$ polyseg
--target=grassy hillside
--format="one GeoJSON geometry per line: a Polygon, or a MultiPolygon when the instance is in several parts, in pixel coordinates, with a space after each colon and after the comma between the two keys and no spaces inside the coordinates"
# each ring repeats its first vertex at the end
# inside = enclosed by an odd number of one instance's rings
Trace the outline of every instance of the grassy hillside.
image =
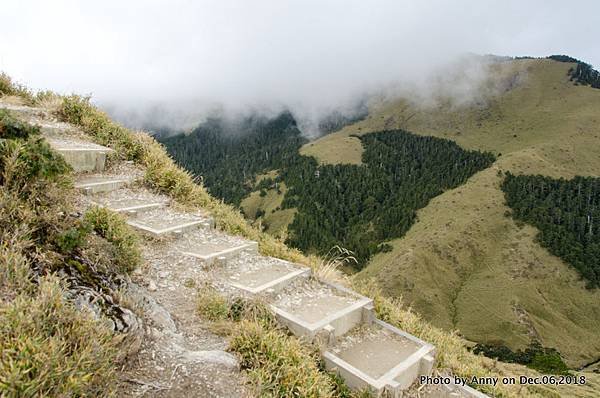
{"type": "Polygon", "coordinates": [[[486,150],[501,155],[493,167],[477,174],[461,187],[444,193],[419,212],[418,220],[405,237],[391,242],[394,250],[376,256],[359,277],[376,277],[387,295],[403,298],[428,320],[447,329],[458,329],[466,338],[476,341],[508,343],[512,348],[522,348],[533,338],[539,338],[544,345],[558,348],[572,367],[596,360],[600,349],[598,290],[588,290],[573,269],[535,242],[537,230],[530,226],[518,225],[506,214],[508,210],[500,187],[502,171],[570,178],[576,175],[597,176],[600,172],[600,90],[574,85],[566,75],[572,64],[545,60],[519,60],[493,67],[497,77],[519,83],[504,94],[488,96],[487,103],[460,108],[447,104],[422,109],[401,99],[374,107],[366,119],[303,147],[302,153],[315,156],[323,163],[357,163],[358,140],[349,139],[350,135],[392,128],[404,128],[416,133],[452,139],[464,148],[486,150]]]}
{"type": "MultiPolygon", "coordinates": [[[[194,183],[192,176],[175,165],[163,148],[147,135],[132,132],[114,123],[103,113],[94,107],[85,99],[80,97],[32,96],[29,91],[15,93],[3,91],[11,81],[0,79],[0,96],[5,95],[2,99],[38,106],[50,106],[62,120],[78,125],[95,142],[113,147],[120,158],[131,160],[143,168],[145,185],[153,189],[167,194],[184,206],[195,209],[202,208],[212,213],[219,228],[230,233],[242,235],[259,241],[261,253],[288,259],[311,266],[318,271],[320,263],[318,259],[304,256],[297,251],[289,248],[279,241],[249,225],[234,208],[208,195],[203,187],[194,183]],[[20,99],[11,98],[6,95],[20,95],[20,99]]],[[[466,350],[464,340],[452,333],[446,332],[421,319],[400,301],[386,297],[372,284],[355,281],[354,287],[375,299],[375,310],[380,318],[436,345],[437,351],[437,371],[451,372],[463,377],[510,376],[528,375],[539,376],[535,371],[518,365],[502,364],[473,354],[466,350]]],[[[510,397],[537,396],[555,397],[559,394],[563,396],[584,397],[593,397],[600,388],[600,381],[596,375],[590,373],[586,386],[510,386],[484,387],[485,391],[496,396],[510,397]]],[[[265,339],[265,345],[250,353],[256,358],[273,351],[273,341],[265,339]]],[[[0,264],[2,271],[6,271],[9,257],[2,253],[0,264]]],[[[56,394],[61,396],[75,394],[82,391],[73,391],[72,378],[64,394],[56,394]]],[[[24,302],[22,314],[33,307],[24,302]]],[[[43,359],[48,346],[40,345],[43,359]]],[[[87,345],[76,345],[75,354],[87,345]]],[[[44,327],[45,318],[35,318],[44,327]]],[[[50,301],[37,299],[34,304],[45,303],[50,301]]],[[[37,375],[31,375],[35,382],[41,379],[37,375]]],[[[259,338],[272,336],[270,334],[258,335],[259,338]]],[[[94,367],[105,363],[97,361],[94,367]]],[[[489,174],[487,170],[479,174],[489,174]]]]}
{"type": "MultiPolygon", "coordinates": [[[[128,257],[118,250],[114,237],[130,237],[117,215],[87,213],[78,216],[73,205],[75,194],[69,174],[71,169],[60,155],[52,150],[42,137],[38,128],[19,121],[9,112],[0,109],[0,353],[0,397],[106,396],[110,394],[119,359],[134,343],[113,330],[92,314],[95,308],[108,317],[115,319],[124,313],[114,294],[115,283],[121,273],[138,265],[137,248],[134,241],[127,247],[128,257]],[[82,298],[78,308],[66,296],[85,289],[91,303],[82,298]],[[115,232],[111,237],[101,236],[98,227],[100,223],[115,232]],[[103,291],[97,290],[101,282],[103,291]]],[[[0,75],[0,98],[5,89],[0,75]]]]}
{"type": "MultiPolygon", "coordinates": [[[[287,191],[287,187],[284,182],[280,182],[278,186],[279,189],[273,188],[265,190],[263,196],[260,190],[256,190],[242,200],[240,207],[248,218],[252,219],[256,224],[260,223],[263,230],[269,234],[276,237],[285,239],[287,235],[287,227],[293,220],[297,210],[292,208],[288,209],[282,209],[281,206],[285,195],[287,191]],[[260,212],[264,212],[261,216],[260,212]]],[[[258,176],[255,182],[259,183],[264,177],[275,178],[278,172],[274,171],[267,174],[258,176]]]]}
{"type": "MultiPolygon", "coordinates": [[[[517,60],[490,68],[497,81],[519,80],[517,87],[500,95],[490,95],[485,105],[481,103],[468,107],[461,107],[446,103],[437,106],[419,107],[401,99],[374,105],[369,116],[365,120],[346,127],[338,132],[307,144],[300,150],[303,154],[314,156],[324,163],[355,163],[361,159],[356,154],[362,152],[359,140],[347,137],[388,129],[402,128],[420,134],[452,139],[465,148],[485,150],[506,155],[532,147],[536,147],[536,155],[529,154],[527,158],[539,158],[557,163],[555,167],[546,164],[541,170],[556,169],[557,174],[563,174],[565,167],[572,172],[588,173],[597,168],[593,165],[589,168],[579,169],[569,162],[575,150],[579,157],[590,155],[589,151],[579,151],[587,145],[595,143],[597,124],[600,119],[598,112],[599,91],[586,86],[576,86],[569,79],[567,73],[572,64],[546,60],[517,60]],[[558,148],[569,151],[571,155],[555,153],[558,148]],[[563,146],[549,145],[558,141],[563,146]],[[336,152],[335,157],[327,155],[336,152]]],[[[527,165],[521,165],[526,172],[536,172],[527,165]]],[[[516,162],[508,163],[516,169],[521,166],[516,162]]]]}

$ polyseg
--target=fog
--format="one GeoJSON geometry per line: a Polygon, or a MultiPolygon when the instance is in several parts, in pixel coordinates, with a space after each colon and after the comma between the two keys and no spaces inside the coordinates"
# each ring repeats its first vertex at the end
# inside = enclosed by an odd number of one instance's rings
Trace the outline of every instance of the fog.
{"type": "Polygon", "coordinates": [[[580,1],[576,8],[564,1],[512,1],[494,2],[482,0],[428,1],[281,0],[233,1],[120,1],[106,0],[101,2],[8,0],[3,2],[0,29],[0,69],[34,89],[49,89],[63,93],[91,94],[95,102],[125,123],[134,126],[160,126],[172,128],[191,128],[210,112],[275,112],[290,108],[309,135],[314,133],[315,120],[337,108],[349,113],[365,98],[381,92],[387,95],[409,94],[426,102],[442,91],[463,103],[475,99],[481,80],[487,77],[486,59],[471,54],[527,55],[536,56],[565,53],[593,64],[600,64],[599,26],[600,2],[580,1]]]}

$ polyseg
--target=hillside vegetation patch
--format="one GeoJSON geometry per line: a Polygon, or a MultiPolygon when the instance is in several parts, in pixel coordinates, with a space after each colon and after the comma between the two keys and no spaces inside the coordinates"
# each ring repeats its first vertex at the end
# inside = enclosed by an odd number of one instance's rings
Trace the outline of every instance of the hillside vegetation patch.
{"type": "Polygon", "coordinates": [[[535,176],[520,175],[516,176],[508,172],[502,186],[508,205],[512,210],[512,215],[516,220],[533,225],[539,229],[538,240],[540,244],[575,268],[591,289],[600,287],[600,178],[588,177],[576,177],[570,180],[564,179],[556,179],[539,175],[535,176]]]}
{"type": "Polygon", "coordinates": [[[83,239],[71,237],[77,244],[66,244],[69,229],[77,229],[78,221],[69,215],[72,211],[69,196],[72,192],[70,180],[66,174],[70,169],[61,156],[54,152],[39,134],[38,129],[17,121],[10,113],[0,110],[0,382],[0,396],[7,397],[75,396],[102,396],[111,393],[110,382],[114,376],[117,349],[110,331],[86,312],[76,308],[66,297],[66,285],[53,272],[68,266],[76,247],[83,244],[83,239]]]}
{"type": "Polygon", "coordinates": [[[430,199],[465,182],[474,173],[489,166],[495,159],[491,153],[464,150],[451,141],[437,138],[416,136],[403,130],[386,131],[353,137],[362,143],[364,151],[361,165],[319,165],[314,158],[300,155],[298,150],[306,142],[291,114],[285,112],[272,119],[257,116],[246,119],[232,127],[223,119],[210,119],[188,135],[180,135],[161,139],[178,164],[202,176],[209,192],[226,202],[252,210],[248,216],[259,219],[263,228],[286,238],[286,243],[307,253],[323,255],[332,247],[338,244],[355,251],[359,269],[375,254],[389,249],[384,241],[402,236],[414,222],[417,210],[425,206],[430,199]],[[279,173],[255,183],[257,176],[276,169],[279,173]],[[266,208],[282,199],[281,204],[274,208],[266,208]],[[255,208],[262,202],[265,208],[255,208]],[[279,224],[289,222],[287,228],[279,224]]]}

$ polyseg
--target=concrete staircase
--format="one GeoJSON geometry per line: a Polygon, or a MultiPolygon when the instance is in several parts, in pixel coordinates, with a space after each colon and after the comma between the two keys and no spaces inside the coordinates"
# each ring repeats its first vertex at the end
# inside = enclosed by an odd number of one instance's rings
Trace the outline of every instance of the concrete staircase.
{"type": "MultiPolygon", "coordinates": [[[[76,185],[92,203],[125,214],[130,225],[149,238],[169,238],[174,250],[204,264],[211,271],[214,284],[244,296],[261,295],[267,299],[278,320],[299,337],[320,347],[327,369],[337,372],[352,389],[370,388],[376,395],[388,394],[397,398],[417,381],[420,375],[431,375],[435,360],[435,347],[376,318],[372,300],[343,287],[316,280],[308,268],[285,261],[259,255],[257,243],[227,235],[214,229],[214,222],[206,214],[190,214],[176,210],[168,199],[144,190],[130,188],[131,179],[123,175],[112,175],[105,172],[107,155],[111,153],[111,149],[87,142],[56,137],[60,129],[47,126],[43,131],[52,146],[61,153],[78,174],[76,185]]],[[[17,112],[37,114],[35,110],[12,109],[17,112]]],[[[450,396],[472,396],[465,391],[450,396]]]]}
{"type": "Polygon", "coordinates": [[[126,177],[104,174],[106,155],[112,150],[95,144],[51,140],[50,144],[59,151],[77,172],[92,172],[96,174],[81,174],[75,184],[98,205],[127,214],[130,225],[144,234],[154,237],[175,236],[174,245],[181,253],[214,265],[214,277],[217,282],[223,283],[247,295],[261,294],[267,297],[279,321],[301,338],[320,345],[327,369],[338,372],[352,389],[370,388],[378,395],[386,392],[398,397],[414,383],[420,375],[430,375],[434,364],[435,347],[376,318],[371,300],[343,287],[326,283],[311,277],[310,269],[285,261],[258,255],[258,243],[229,239],[213,229],[214,222],[207,216],[179,212],[171,208],[169,203],[150,194],[138,198],[126,187],[130,182],[126,177]]]}

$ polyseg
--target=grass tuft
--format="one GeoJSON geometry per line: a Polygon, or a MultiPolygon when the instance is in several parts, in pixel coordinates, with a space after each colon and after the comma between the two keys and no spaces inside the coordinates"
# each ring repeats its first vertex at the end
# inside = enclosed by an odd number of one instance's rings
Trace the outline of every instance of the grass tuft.
{"type": "Polygon", "coordinates": [[[113,362],[117,351],[109,332],[104,326],[72,306],[65,298],[59,279],[53,276],[45,276],[36,280],[32,274],[30,261],[24,253],[33,244],[26,239],[27,234],[22,232],[12,233],[4,231],[0,241],[0,353],[0,397],[78,396],[105,395],[111,391],[105,386],[114,374],[113,362]]]}
{"type": "Polygon", "coordinates": [[[127,224],[125,218],[119,214],[106,208],[93,207],[84,214],[84,223],[88,225],[92,230],[112,244],[114,251],[113,255],[115,270],[118,273],[129,273],[139,266],[141,262],[141,254],[137,236],[130,226],[127,224]]]}
{"type": "Polygon", "coordinates": [[[229,316],[229,305],[225,297],[219,294],[213,289],[206,287],[199,289],[197,305],[198,312],[202,317],[211,321],[218,321],[227,319],[229,316]]]}
{"type": "Polygon", "coordinates": [[[337,245],[330,249],[326,255],[320,260],[316,267],[313,268],[313,275],[319,279],[329,281],[339,279],[340,271],[340,267],[351,264],[358,264],[353,252],[337,245]]]}
{"type": "Polygon", "coordinates": [[[267,327],[259,322],[242,320],[236,328],[230,344],[230,349],[239,356],[242,368],[246,370],[248,377],[259,387],[261,396],[280,397],[324,397],[333,396],[333,385],[328,375],[320,371],[318,353],[303,344],[297,339],[288,335],[280,330],[267,327]]]}

